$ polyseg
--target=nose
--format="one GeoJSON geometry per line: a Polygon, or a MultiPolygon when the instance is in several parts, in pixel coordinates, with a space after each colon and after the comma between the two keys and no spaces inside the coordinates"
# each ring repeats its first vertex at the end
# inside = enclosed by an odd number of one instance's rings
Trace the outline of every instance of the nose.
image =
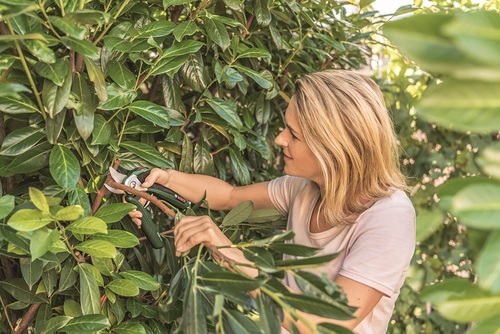
{"type": "Polygon", "coordinates": [[[279,146],[284,147],[286,146],[287,142],[285,138],[285,134],[284,133],[286,129],[283,129],[275,139],[275,143],[279,146]]]}

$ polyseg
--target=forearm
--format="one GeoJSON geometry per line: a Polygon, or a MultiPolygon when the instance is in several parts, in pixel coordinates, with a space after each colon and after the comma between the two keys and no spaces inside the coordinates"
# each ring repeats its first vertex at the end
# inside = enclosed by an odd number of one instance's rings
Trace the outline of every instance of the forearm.
{"type": "Polygon", "coordinates": [[[166,171],[169,175],[167,184],[164,185],[173,190],[192,202],[199,202],[204,196],[209,205],[210,209],[217,210],[226,210],[230,209],[229,204],[231,193],[234,188],[235,187],[224,181],[210,176],[199,174],[187,174],[171,169],[166,171]]]}

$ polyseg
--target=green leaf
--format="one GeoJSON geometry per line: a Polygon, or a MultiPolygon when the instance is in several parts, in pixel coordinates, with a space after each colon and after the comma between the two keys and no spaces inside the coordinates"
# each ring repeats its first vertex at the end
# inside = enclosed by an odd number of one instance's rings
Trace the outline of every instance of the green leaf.
{"type": "Polygon", "coordinates": [[[184,40],[171,46],[167,49],[166,49],[161,58],[161,59],[169,57],[175,57],[185,55],[190,53],[194,53],[199,51],[204,44],[202,42],[194,40],[184,40]]]}
{"type": "Polygon", "coordinates": [[[26,174],[28,174],[39,170],[48,165],[49,159],[48,160],[51,147],[53,147],[46,142],[42,142],[26,152],[15,157],[6,168],[13,175],[18,173],[21,171],[26,174]]]}
{"type": "Polygon", "coordinates": [[[232,66],[235,68],[240,72],[243,73],[249,77],[253,80],[261,87],[264,89],[271,89],[273,86],[272,80],[268,78],[273,76],[268,74],[270,73],[266,71],[263,71],[259,73],[247,67],[240,65],[236,64],[232,66]]]}
{"type": "Polygon", "coordinates": [[[64,291],[74,285],[77,279],[78,275],[76,271],[74,269],[75,264],[74,261],[69,260],[71,261],[66,261],[62,267],[61,273],[59,281],[59,291],[64,291]]]}
{"type": "Polygon", "coordinates": [[[128,106],[129,110],[137,115],[146,119],[155,125],[165,128],[170,128],[168,108],[164,107],[152,102],[144,100],[134,102],[128,106]]]}
{"type": "Polygon", "coordinates": [[[31,239],[30,246],[30,253],[33,260],[37,259],[41,257],[47,253],[55,243],[59,241],[60,235],[58,230],[52,230],[45,228],[41,228],[35,231],[34,231],[31,239]]]}
{"type": "Polygon", "coordinates": [[[205,67],[202,55],[198,52],[189,55],[187,60],[181,70],[180,73],[186,84],[194,90],[200,92],[202,92],[210,83],[210,78],[205,67]]]}
{"type": "Polygon", "coordinates": [[[297,269],[312,268],[320,266],[325,264],[329,262],[338,256],[338,253],[332,253],[334,254],[329,254],[312,257],[306,258],[292,259],[288,260],[276,261],[276,268],[286,270],[289,269],[297,269]]]}
{"type": "Polygon", "coordinates": [[[113,279],[107,286],[108,289],[119,295],[127,297],[131,297],[135,296],[139,294],[139,287],[134,284],[131,280],[125,279],[113,279]]]}
{"type": "Polygon", "coordinates": [[[45,324],[40,334],[56,334],[58,330],[65,326],[72,318],[73,317],[67,316],[57,316],[50,318],[45,324]]]}
{"type": "Polygon", "coordinates": [[[273,243],[268,247],[279,252],[285,254],[296,256],[308,257],[316,255],[322,248],[317,248],[303,245],[288,243],[273,243]]]}
{"type": "Polygon", "coordinates": [[[328,323],[324,322],[326,323],[321,323],[318,325],[318,329],[320,334],[353,334],[354,332],[342,326],[336,324],[330,323],[328,323]]]}
{"type": "Polygon", "coordinates": [[[120,273],[124,278],[132,282],[138,287],[143,290],[152,291],[156,290],[160,288],[160,284],[150,275],[146,273],[141,271],[131,270],[127,270],[120,273]]]}
{"type": "Polygon", "coordinates": [[[89,240],[81,243],[75,246],[75,248],[92,256],[98,257],[109,258],[113,258],[116,254],[116,249],[114,245],[107,241],[101,240],[96,240],[92,239],[94,240],[89,240]]]}
{"type": "Polygon", "coordinates": [[[92,133],[92,138],[91,145],[104,145],[108,144],[111,137],[112,130],[111,126],[101,114],[94,114],[94,123],[92,133]]]}
{"type": "Polygon", "coordinates": [[[191,20],[187,20],[182,22],[175,27],[173,31],[173,34],[177,42],[179,42],[186,36],[190,36],[197,32],[198,28],[195,22],[191,20]]]}
{"type": "Polygon", "coordinates": [[[94,44],[89,41],[85,39],[81,40],[70,37],[61,37],[60,39],[63,44],[70,49],[84,56],[86,56],[94,60],[99,60],[99,50],[94,44]]]}
{"type": "Polygon", "coordinates": [[[416,106],[417,113],[432,122],[445,127],[450,126],[461,131],[470,131],[482,133],[486,133],[498,131],[498,124],[500,124],[500,101],[497,96],[500,96],[500,83],[472,81],[463,80],[465,81],[446,81],[441,84],[428,89],[416,106]]]}
{"type": "Polygon", "coordinates": [[[37,260],[32,260],[28,258],[21,258],[19,260],[21,272],[24,279],[30,290],[32,289],[35,284],[39,281],[42,275],[44,265],[43,261],[37,260]]]}
{"type": "Polygon", "coordinates": [[[70,190],[74,189],[77,183],[80,176],[80,166],[75,156],[69,149],[64,146],[60,145],[54,145],[51,151],[49,161],[51,174],[58,185],[59,185],[65,189],[70,190]]]}
{"type": "MultiPolygon", "coordinates": [[[[133,320],[129,321],[126,321],[122,322],[117,326],[113,326],[113,331],[117,333],[118,334],[147,334],[149,333],[144,327],[141,323],[133,322],[133,320]]],[[[154,332],[153,330],[153,333],[159,333],[164,334],[161,332],[154,332]]]]}
{"type": "Polygon", "coordinates": [[[489,319],[476,323],[475,324],[471,329],[466,332],[466,334],[482,334],[486,333],[495,334],[500,334],[500,318],[496,317],[497,318],[493,318],[489,319]]]}
{"type": "Polygon", "coordinates": [[[44,84],[42,92],[42,99],[44,104],[45,110],[51,118],[53,118],[62,111],[68,103],[71,90],[72,80],[72,74],[68,71],[62,86],[59,86],[52,81],[48,79],[44,79],[44,84]]]}
{"type": "Polygon", "coordinates": [[[442,225],[444,221],[442,213],[439,211],[436,210],[432,211],[419,211],[417,216],[416,231],[416,241],[423,241],[433,234],[442,225]]]}
{"type": "Polygon", "coordinates": [[[114,36],[112,36],[108,35],[104,37],[104,43],[106,46],[111,51],[128,52],[132,49],[132,44],[129,40],[114,36]]]}
{"type": "Polygon", "coordinates": [[[81,265],[79,266],[80,280],[80,303],[82,308],[82,312],[84,315],[93,314],[98,314],[101,312],[100,301],[100,297],[99,288],[95,278],[90,270],[81,265]]]}
{"type": "Polygon", "coordinates": [[[481,151],[478,158],[476,159],[478,164],[481,166],[483,171],[488,174],[500,180],[500,143],[497,142],[481,151]]]}
{"type": "Polygon", "coordinates": [[[11,279],[7,278],[0,281],[0,287],[8,293],[18,301],[28,304],[41,303],[47,303],[48,301],[46,297],[42,294],[35,294],[35,292],[29,289],[24,279],[20,278],[13,278],[11,279]]]}
{"type": "Polygon", "coordinates": [[[266,295],[258,292],[256,300],[257,304],[257,308],[259,315],[259,321],[258,325],[262,330],[263,333],[279,333],[281,330],[281,324],[277,315],[274,310],[272,305],[273,301],[266,295]]]}
{"type": "Polygon", "coordinates": [[[166,9],[171,6],[175,6],[187,4],[194,2],[196,1],[194,0],[163,0],[163,5],[164,9],[166,9]]]}
{"type": "Polygon", "coordinates": [[[483,229],[499,229],[498,218],[500,214],[500,186],[493,184],[486,184],[482,185],[471,185],[464,188],[455,195],[452,200],[452,212],[465,224],[472,227],[483,229]]]}
{"type": "Polygon", "coordinates": [[[221,272],[209,272],[203,275],[202,279],[205,284],[217,286],[223,289],[238,291],[251,291],[256,289],[264,283],[264,279],[262,278],[251,279],[251,278],[244,277],[238,274],[229,272],[221,272]]]}
{"type": "Polygon", "coordinates": [[[95,95],[91,93],[90,88],[85,78],[77,73],[73,82],[72,91],[78,98],[77,105],[77,109],[73,112],[75,123],[79,133],[85,141],[92,133],[94,124],[94,115],[98,104],[96,100],[95,95]]]}
{"type": "Polygon", "coordinates": [[[9,156],[16,156],[25,152],[29,150],[39,142],[44,136],[43,131],[39,128],[29,126],[17,129],[7,134],[2,144],[0,151],[0,155],[9,156]]]}
{"type": "Polygon", "coordinates": [[[176,25],[175,23],[170,21],[164,20],[155,21],[151,22],[145,26],[141,28],[138,38],[160,37],[164,37],[172,33],[176,25]]]}
{"type": "Polygon", "coordinates": [[[261,26],[268,26],[271,21],[271,15],[270,11],[271,3],[269,0],[256,0],[253,2],[254,6],[254,13],[257,20],[257,23],[261,26]]]}
{"type": "Polygon", "coordinates": [[[226,329],[226,331],[231,333],[246,334],[257,334],[262,333],[255,323],[249,318],[240,312],[235,310],[228,309],[228,310],[224,309],[224,315],[225,325],[229,327],[229,330],[226,329]]]}
{"type": "Polygon", "coordinates": [[[147,144],[139,142],[122,142],[121,146],[125,149],[130,151],[158,168],[162,168],[173,167],[173,163],[165,158],[156,150],[152,147],[147,144]]]}
{"type": "Polygon", "coordinates": [[[100,233],[107,234],[107,226],[105,222],[101,219],[96,217],[85,217],[71,223],[66,229],[74,233],[79,234],[91,235],[92,234],[100,233]]]}
{"type": "Polygon", "coordinates": [[[222,51],[226,50],[230,44],[230,39],[227,30],[226,26],[221,22],[217,20],[212,20],[213,15],[211,16],[204,16],[204,26],[208,36],[211,40],[221,47],[222,51]]]}
{"type": "Polygon", "coordinates": [[[225,216],[221,225],[222,227],[231,226],[237,225],[244,221],[249,217],[253,210],[253,201],[244,201],[235,207],[225,216]]]}
{"type": "Polygon", "coordinates": [[[254,262],[257,267],[261,270],[265,272],[272,273],[278,271],[275,266],[275,262],[271,252],[263,248],[252,246],[243,249],[243,253],[246,259],[252,262],[254,262]]]}
{"type": "Polygon", "coordinates": [[[6,217],[14,210],[15,206],[15,197],[11,195],[5,195],[0,197],[0,219],[4,219],[6,217]]]}
{"type": "Polygon", "coordinates": [[[236,59],[253,58],[263,58],[269,60],[271,59],[271,55],[267,50],[256,48],[247,48],[237,54],[236,59]]]}
{"type": "MultiPolygon", "coordinates": [[[[87,70],[88,76],[90,81],[94,83],[95,91],[100,101],[104,102],[108,100],[108,93],[104,76],[102,69],[96,64],[93,60],[86,57],[83,57],[87,70]]],[[[86,102],[85,100],[82,101],[84,105],[89,105],[89,109],[93,109],[94,101],[93,94],[90,94],[90,90],[87,90],[78,95],[81,97],[88,97],[89,95],[93,98],[86,102]]],[[[87,89],[86,85],[80,84],[80,86],[83,86],[83,89],[87,89]]],[[[75,87],[72,88],[75,90],[75,87]]]]}
{"type": "Polygon", "coordinates": [[[26,232],[34,231],[40,228],[45,226],[53,221],[50,215],[39,210],[31,209],[22,209],[15,212],[9,219],[7,224],[16,230],[26,232]]]}
{"type": "Polygon", "coordinates": [[[101,206],[95,214],[94,216],[99,218],[108,223],[112,223],[120,221],[124,217],[131,211],[136,208],[134,204],[128,203],[112,203],[105,205],[101,206]]]}
{"type": "Polygon", "coordinates": [[[126,66],[119,62],[113,61],[107,62],[107,72],[113,81],[121,87],[125,89],[133,89],[135,85],[136,81],[136,77],[126,66]]]}
{"type": "Polygon", "coordinates": [[[243,157],[239,151],[234,149],[235,148],[230,147],[229,151],[230,155],[231,167],[233,174],[238,182],[242,185],[251,184],[251,179],[249,170],[243,157]]]}
{"type": "MultiPolygon", "coordinates": [[[[42,40],[24,39],[24,44],[29,51],[40,61],[46,63],[55,63],[57,59],[55,54],[53,50],[49,47],[47,42],[42,40]]],[[[35,35],[30,37],[36,37],[35,35]]]]}
{"type": "Polygon", "coordinates": [[[479,279],[479,285],[484,288],[488,289],[494,293],[499,294],[500,292],[500,261],[498,261],[498,254],[500,254],[500,231],[498,230],[488,236],[487,242],[482,248],[476,263],[475,264],[477,275],[479,279]]]}
{"type": "Polygon", "coordinates": [[[49,16],[48,21],[53,25],[66,34],[76,39],[81,40],[85,37],[86,29],[75,24],[71,21],[64,17],[53,16],[49,16]]]}
{"type": "Polygon", "coordinates": [[[449,279],[424,289],[421,293],[421,299],[425,301],[429,301],[433,303],[441,315],[450,320],[462,323],[485,320],[500,315],[500,295],[493,295],[463,279],[449,279]]]}
{"type": "Polygon", "coordinates": [[[37,113],[41,113],[35,105],[29,98],[22,94],[17,94],[17,97],[12,96],[0,96],[0,111],[7,114],[11,114],[18,115],[16,114],[37,113]]]}
{"type": "Polygon", "coordinates": [[[63,327],[62,326],[61,331],[66,332],[94,332],[99,331],[106,328],[110,326],[109,320],[105,315],[99,314],[89,314],[87,315],[79,316],[72,319],[63,327]]]}
{"type": "Polygon", "coordinates": [[[219,98],[213,98],[206,101],[220,117],[229,123],[229,124],[237,129],[241,129],[243,125],[241,120],[237,112],[237,101],[232,99],[227,101],[219,98]]]}
{"type": "Polygon", "coordinates": [[[202,296],[200,292],[195,285],[191,283],[186,290],[187,296],[184,300],[183,316],[183,320],[181,328],[187,333],[207,333],[206,318],[206,312],[202,304],[202,296]]]}
{"type": "Polygon", "coordinates": [[[48,117],[46,119],[45,128],[47,136],[47,139],[50,144],[55,144],[57,143],[64,125],[66,117],[67,112],[62,112],[57,114],[54,118],[48,117]]]}
{"type": "Polygon", "coordinates": [[[40,62],[34,64],[34,68],[37,74],[53,82],[58,86],[62,86],[68,73],[70,69],[69,62],[64,59],[58,59],[55,63],[51,64],[40,62]]]}
{"type": "Polygon", "coordinates": [[[38,189],[33,187],[29,187],[29,196],[31,201],[35,206],[38,209],[43,212],[50,215],[50,211],[48,202],[43,192],[38,189]]]}
{"type": "Polygon", "coordinates": [[[355,318],[351,313],[347,311],[329,303],[317,298],[305,295],[289,294],[281,296],[281,298],[284,302],[297,309],[307,313],[313,314],[327,318],[341,320],[347,320],[355,318]]]}

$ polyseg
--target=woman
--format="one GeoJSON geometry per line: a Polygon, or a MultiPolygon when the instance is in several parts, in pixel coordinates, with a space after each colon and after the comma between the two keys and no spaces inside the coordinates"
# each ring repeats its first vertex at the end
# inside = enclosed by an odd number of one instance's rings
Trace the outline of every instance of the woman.
{"type": "MultiPolygon", "coordinates": [[[[295,232],[294,243],[322,248],[324,253],[341,252],[339,256],[322,269],[343,289],[351,306],[357,307],[354,320],[334,321],[314,315],[305,315],[312,323],[335,322],[360,333],[385,333],[389,320],[414,251],[415,239],[415,214],[412,204],[404,192],[405,186],[404,179],[399,169],[396,138],[380,89],[370,78],[353,71],[331,70],[304,76],[298,83],[285,115],[285,128],[274,140],[283,150],[286,175],[271,181],[237,187],[210,176],[185,174],[172,170],[154,169],[142,185],[146,187],[157,181],[193,201],[197,201],[205,194],[211,209],[229,210],[243,201],[252,200],[255,208],[275,208],[288,217],[288,228],[295,232]]],[[[208,217],[184,217],[174,228],[177,256],[202,242],[222,247],[232,243],[208,217]]],[[[237,261],[246,261],[239,250],[231,248],[220,248],[224,255],[237,261]]],[[[284,279],[292,291],[300,291],[290,275],[284,279]]],[[[140,212],[132,212],[131,216],[138,225],[140,212]]],[[[304,334],[308,328],[296,321],[296,325],[304,334]]],[[[292,317],[286,317],[282,327],[288,328],[292,317]]]]}

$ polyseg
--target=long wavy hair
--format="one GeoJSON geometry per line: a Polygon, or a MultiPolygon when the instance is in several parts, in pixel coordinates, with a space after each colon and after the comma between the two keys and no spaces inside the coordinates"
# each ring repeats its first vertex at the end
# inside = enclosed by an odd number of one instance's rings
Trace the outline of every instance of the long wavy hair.
{"type": "Polygon", "coordinates": [[[319,160],[324,178],[324,188],[318,210],[331,226],[353,223],[357,217],[377,200],[391,195],[395,189],[406,189],[405,179],[401,172],[398,154],[398,144],[391,118],[386,107],[382,93],[376,83],[365,75],[354,71],[338,70],[329,70],[307,75],[298,80],[293,101],[296,105],[298,120],[306,143],[319,160]]]}

